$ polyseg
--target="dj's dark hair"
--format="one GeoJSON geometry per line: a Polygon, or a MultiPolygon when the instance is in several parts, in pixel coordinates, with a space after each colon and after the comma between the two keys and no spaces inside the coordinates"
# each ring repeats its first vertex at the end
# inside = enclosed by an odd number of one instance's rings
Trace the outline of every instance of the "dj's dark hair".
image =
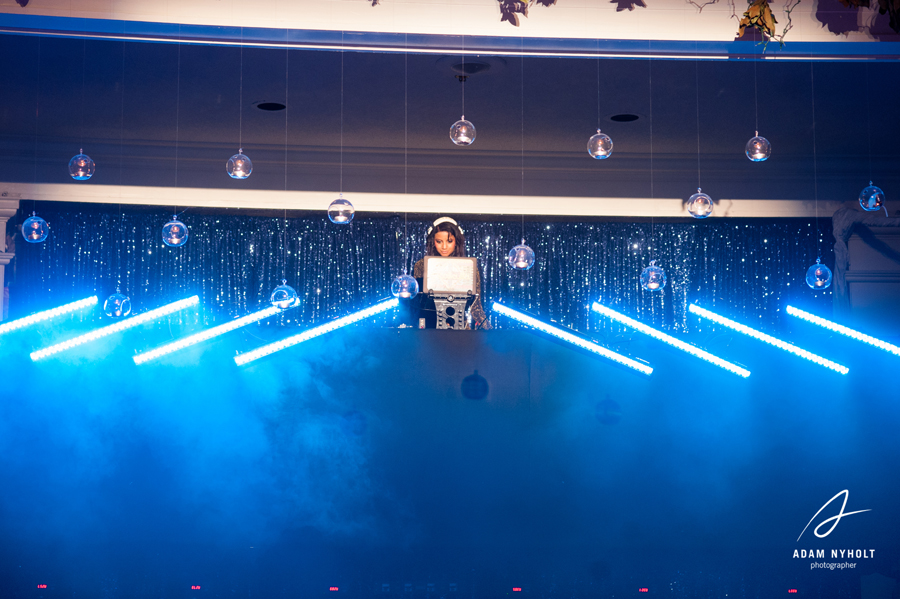
{"type": "Polygon", "coordinates": [[[443,217],[434,222],[438,223],[430,228],[427,235],[426,244],[426,255],[433,256],[439,255],[435,248],[435,237],[438,232],[448,232],[455,240],[456,243],[452,257],[466,257],[465,242],[465,238],[462,230],[455,221],[446,217],[443,217]]]}

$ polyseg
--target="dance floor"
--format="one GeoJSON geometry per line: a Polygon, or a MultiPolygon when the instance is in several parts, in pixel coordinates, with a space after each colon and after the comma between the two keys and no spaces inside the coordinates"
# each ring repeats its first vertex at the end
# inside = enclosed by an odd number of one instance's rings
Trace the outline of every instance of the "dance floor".
{"type": "Polygon", "coordinates": [[[153,346],[171,333],[149,328],[117,336],[32,364],[24,350],[35,338],[9,335],[1,348],[9,395],[0,402],[0,576],[4,597],[379,597],[416,598],[673,596],[678,597],[775,597],[780,596],[873,597],[898,574],[898,426],[897,358],[821,331],[792,340],[851,368],[845,376],[738,334],[720,334],[687,339],[752,371],[746,380],[638,333],[604,340],[619,351],[647,361],[655,370],[649,377],[540,334],[519,330],[460,332],[354,326],[317,338],[240,368],[231,358],[285,332],[256,327],[138,366],[131,359],[136,347],[153,346]]]}

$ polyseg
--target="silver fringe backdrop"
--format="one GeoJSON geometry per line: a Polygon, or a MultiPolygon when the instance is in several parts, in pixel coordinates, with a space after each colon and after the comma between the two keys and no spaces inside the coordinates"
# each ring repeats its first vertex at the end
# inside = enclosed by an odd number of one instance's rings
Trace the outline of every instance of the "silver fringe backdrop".
{"type": "MultiPolygon", "coordinates": [[[[331,225],[323,213],[298,217],[183,214],[180,218],[190,229],[190,239],[182,249],[164,246],[160,231],[170,213],[112,212],[73,206],[38,208],[51,227],[48,241],[35,245],[17,239],[15,273],[10,284],[10,318],[97,293],[102,301],[118,287],[132,299],[136,313],[197,293],[203,307],[199,312],[183,312],[176,317],[185,325],[213,325],[262,307],[272,289],[284,279],[298,291],[303,306],[270,321],[272,325],[307,326],[360,309],[389,296],[390,281],[424,254],[425,231],[430,221],[409,221],[405,240],[403,217],[368,218],[359,214],[350,226],[331,225]]],[[[512,272],[506,264],[506,253],[522,239],[521,223],[461,220],[469,255],[479,258],[486,311],[494,299],[586,333],[611,334],[622,329],[590,311],[590,303],[598,301],[654,326],[677,333],[695,332],[701,324],[687,313],[689,303],[698,302],[747,324],[778,331],[784,306],[791,301],[827,316],[831,310],[831,291],[813,292],[804,282],[805,271],[817,258],[817,235],[824,264],[833,265],[831,219],[809,220],[716,219],[686,222],[525,222],[525,238],[538,257],[532,272],[512,272]],[[652,258],[665,269],[669,281],[661,294],[641,290],[638,276],[652,258]]],[[[490,317],[497,329],[519,326],[499,316],[490,317]]],[[[390,327],[390,315],[375,322],[390,327]]]]}

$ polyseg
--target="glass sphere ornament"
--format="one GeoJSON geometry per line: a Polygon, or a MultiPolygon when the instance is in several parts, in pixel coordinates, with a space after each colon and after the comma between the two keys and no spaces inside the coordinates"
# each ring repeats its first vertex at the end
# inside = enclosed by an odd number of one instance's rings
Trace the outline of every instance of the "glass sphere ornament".
{"type": "Polygon", "coordinates": [[[687,208],[689,212],[694,218],[701,219],[708,217],[713,212],[713,204],[712,199],[698,188],[696,193],[691,196],[690,197],[687,202],[687,208]]]}
{"type": "Polygon", "coordinates": [[[870,181],[868,186],[862,190],[859,196],[859,202],[861,207],[867,211],[878,211],[884,204],[885,199],[884,192],[878,187],[873,185],[871,181],[870,181]]]}
{"type": "Polygon", "coordinates": [[[599,128],[596,134],[590,138],[587,146],[587,150],[590,156],[596,159],[603,159],[607,158],[612,154],[613,148],[613,143],[610,137],[602,132],[599,128]]]}
{"type": "Polygon", "coordinates": [[[328,217],[331,222],[337,224],[348,224],[353,220],[355,213],[355,209],[351,203],[342,197],[341,193],[338,199],[334,200],[329,206],[328,211],[328,217]]]}
{"type": "Polygon", "coordinates": [[[607,395],[605,399],[597,404],[595,414],[597,419],[604,425],[613,425],[617,424],[621,421],[622,413],[621,407],[619,403],[612,399],[607,395]]]}
{"type": "Polygon", "coordinates": [[[461,384],[461,394],[468,399],[477,400],[485,399],[489,392],[489,382],[475,370],[473,374],[464,378],[461,384]]]}
{"type": "Polygon", "coordinates": [[[83,149],[80,149],[78,154],[71,159],[68,166],[70,176],[76,180],[89,180],[95,171],[95,163],[91,158],[83,153],[83,149]]]}
{"type": "Polygon", "coordinates": [[[460,120],[454,123],[450,129],[450,137],[454,144],[459,145],[466,146],[471,144],[475,141],[476,133],[475,127],[471,122],[467,121],[463,115],[460,120]]]}
{"type": "Polygon", "coordinates": [[[177,220],[177,215],[173,215],[172,220],[167,223],[162,229],[162,240],[167,246],[174,247],[180,247],[186,244],[188,239],[189,233],[188,228],[181,221],[177,220]]]}
{"type": "Polygon", "coordinates": [[[393,279],[391,286],[391,292],[394,297],[402,299],[409,299],[416,296],[418,294],[419,288],[418,283],[415,278],[407,274],[403,274],[393,279]]]}
{"type": "Polygon", "coordinates": [[[748,141],[745,148],[745,153],[750,160],[755,162],[759,162],[767,160],[771,154],[771,144],[766,138],[759,136],[758,131],[755,132],[755,136],[748,141]]]}
{"type": "Polygon", "coordinates": [[[282,310],[286,310],[298,305],[300,301],[296,290],[286,284],[286,280],[283,279],[281,284],[274,289],[270,297],[270,302],[273,306],[282,310]]]}
{"type": "Polygon", "coordinates": [[[825,265],[820,263],[820,258],[817,258],[816,263],[809,268],[806,274],[806,281],[810,288],[818,290],[828,288],[832,281],[832,271],[825,265]]]}
{"type": "Polygon", "coordinates": [[[43,218],[35,216],[37,214],[33,212],[32,216],[26,219],[22,226],[22,234],[25,240],[30,243],[39,243],[44,241],[49,234],[49,226],[43,218]]]}
{"type": "Polygon", "coordinates": [[[640,276],[640,284],[645,290],[654,291],[663,289],[666,284],[666,277],[665,272],[662,268],[655,265],[657,261],[651,260],[650,265],[644,268],[640,276]]]}
{"type": "Polygon", "coordinates": [[[131,312],[132,308],[131,301],[129,297],[117,291],[106,299],[103,306],[104,313],[111,318],[120,318],[128,316],[131,312]]]}
{"type": "Polygon", "coordinates": [[[238,153],[232,156],[226,163],[226,171],[229,176],[235,179],[242,180],[249,177],[253,168],[251,160],[247,156],[243,154],[243,149],[241,148],[238,153]]]}
{"type": "Polygon", "coordinates": [[[535,255],[532,249],[526,244],[523,238],[522,243],[512,248],[508,255],[508,263],[510,267],[516,270],[521,270],[525,271],[529,270],[534,266],[535,260],[535,255]]]}

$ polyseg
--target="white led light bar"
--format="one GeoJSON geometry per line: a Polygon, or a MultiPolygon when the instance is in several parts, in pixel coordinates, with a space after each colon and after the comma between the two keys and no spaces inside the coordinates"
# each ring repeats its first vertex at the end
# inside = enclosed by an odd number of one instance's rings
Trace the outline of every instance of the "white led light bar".
{"type": "Polygon", "coordinates": [[[135,316],[130,317],[115,323],[63,342],[31,353],[31,359],[35,361],[92,341],[120,332],[199,303],[199,296],[192,297],[175,302],[135,316]]]}
{"type": "Polygon", "coordinates": [[[865,343],[886,351],[900,357],[900,347],[859,332],[842,325],[827,320],[791,306],[787,306],[786,310],[788,314],[798,317],[806,321],[865,343]]]}
{"type": "Polygon", "coordinates": [[[581,348],[648,375],[654,370],[648,365],[619,354],[597,344],[586,340],[564,329],[544,323],[526,314],[507,307],[494,301],[492,309],[497,312],[536,329],[581,348]]]}
{"type": "Polygon", "coordinates": [[[299,344],[308,340],[396,307],[399,303],[398,299],[392,298],[360,311],[308,330],[304,332],[238,355],[234,358],[237,365],[243,365],[292,346],[299,344]]]}
{"type": "Polygon", "coordinates": [[[96,305],[99,302],[97,296],[91,297],[67,304],[48,310],[36,313],[26,317],[5,323],[0,324],[0,334],[26,327],[32,324],[46,320],[84,308],[96,305]]]}
{"type": "Polygon", "coordinates": [[[704,309],[692,303],[689,307],[690,312],[709,319],[717,323],[767,343],[842,374],[848,374],[848,368],[798,347],[746,326],[704,309]]]}
{"type": "Polygon", "coordinates": [[[733,373],[746,378],[750,375],[750,371],[722,359],[703,350],[662,332],[652,328],[640,322],[608,308],[594,301],[592,305],[593,310],[665,343],[669,344],[696,357],[700,358],[733,373]]]}
{"type": "Polygon", "coordinates": [[[272,306],[224,324],[213,327],[160,347],[153,350],[136,355],[132,358],[138,365],[162,356],[175,352],[234,330],[276,314],[282,312],[280,308],[272,306]]]}

